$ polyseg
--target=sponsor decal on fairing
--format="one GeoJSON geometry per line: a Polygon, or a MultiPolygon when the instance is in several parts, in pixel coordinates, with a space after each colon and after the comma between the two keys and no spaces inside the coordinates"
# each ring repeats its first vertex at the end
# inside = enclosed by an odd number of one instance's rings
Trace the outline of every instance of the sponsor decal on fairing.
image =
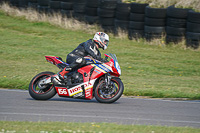
{"type": "Polygon", "coordinates": [[[94,83],[96,79],[94,79],[92,80],[89,82],[89,81],[76,86],[69,89],[68,90],[69,96],[72,96],[81,92],[83,92],[82,88],[80,87],[83,85],[84,85],[85,91],[88,96],[88,92],[87,94],[88,91],[87,90],[92,88],[94,83]]]}
{"type": "Polygon", "coordinates": [[[60,95],[65,96],[69,96],[67,88],[63,87],[56,87],[57,93],[60,95]]]}
{"type": "Polygon", "coordinates": [[[92,64],[92,66],[95,66],[97,70],[101,71],[99,72],[107,73],[108,72],[112,72],[112,68],[110,66],[103,64],[92,64]]]}

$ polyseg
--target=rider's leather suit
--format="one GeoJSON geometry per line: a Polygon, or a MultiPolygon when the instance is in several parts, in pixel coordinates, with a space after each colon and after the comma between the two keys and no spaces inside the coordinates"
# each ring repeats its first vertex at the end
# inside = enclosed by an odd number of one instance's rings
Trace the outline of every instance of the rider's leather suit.
{"type": "Polygon", "coordinates": [[[73,68],[77,68],[78,66],[78,68],[84,65],[85,65],[86,61],[84,58],[84,57],[89,55],[89,56],[93,57],[93,58],[101,61],[105,60],[101,58],[101,54],[96,45],[92,40],[92,39],[89,40],[87,40],[87,41],[80,44],[79,45],[79,46],[70,53],[67,56],[66,62],[70,65],[68,66],[73,69],[73,68]]]}

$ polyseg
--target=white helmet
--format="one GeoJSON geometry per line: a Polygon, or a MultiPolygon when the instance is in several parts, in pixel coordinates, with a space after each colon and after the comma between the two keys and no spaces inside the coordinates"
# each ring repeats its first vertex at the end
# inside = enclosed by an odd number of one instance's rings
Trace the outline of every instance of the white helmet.
{"type": "Polygon", "coordinates": [[[97,32],[94,36],[93,40],[98,46],[104,50],[108,48],[107,47],[109,43],[109,36],[105,33],[101,32],[97,32]]]}

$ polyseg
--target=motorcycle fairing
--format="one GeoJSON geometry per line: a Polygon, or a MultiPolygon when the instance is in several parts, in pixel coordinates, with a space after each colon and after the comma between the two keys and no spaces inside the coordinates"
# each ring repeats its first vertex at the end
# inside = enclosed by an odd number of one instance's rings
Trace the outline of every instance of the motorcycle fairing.
{"type": "Polygon", "coordinates": [[[103,64],[92,64],[93,67],[96,67],[96,70],[94,71],[99,72],[103,72],[104,74],[110,72],[112,72],[112,68],[107,65],[103,64]]]}
{"type": "Polygon", "coordinates": [[[55,86],[55,88],[59,96],[74,97],[82,98],[91,99],[93,98],[93,86],[96,80],[95,78],[94,80],[86,81],[88,82],[81,83],[75,86],[70,88],[66,88],[65,86],[55,86]]]}
{"type": "MultiPolygon", "coordinates": [[[[117,59],[112,59],[117,57],[113,57],[115,56],[105,54],[105,56],[110,57],[111,59],[109,62],[105,63],[100,63],[99,61],[92,59],[87,59],[94,63],[91,64],[78,69],[78,72],[83,75],[83,83],[79,83],[75,85],[71,86],[65,85],[67,86],[55,85],[55,88],[59,96],[71,97],[78,98],[92,99],[93,97],[93,87],[97,79],[102,76],[106,74],[104,73],[109,73],[112,75],[119,77],[119,76],[121,72],[118,72],[118,68],[119,69],[117,65],[117,59]]],[[[60,57],[52,56],[45,56],[48,62],[53,63],[51,64],[57,65],[61,63],[69,65],[58,58],[60,57]]]]}
{"type": "Polygon", "coordinates": [[[57,91],[59,96],[74,97],[76,97],[88,99],[92,99],[93,97],[93,87],[95,83],[96,79],[97,79],[103,75],[108,72],[111,72],[112,70],[109,66],[100,64],[94,64],[90,65],[83,67],[79,69],[78,68],[78,72],[82,74],[83,76],[84,83],[81,83],[77,85],[72,87],[68,87],[68,88],[64,86],[55,86],[56,91],[57,91]]]}
{"type": "Polygon", "coordinates": [[[117,58],[115,54],[104,54],[105,56],[110,58],[112,59],[108,62],[109,64],[109,66],[111,66],[113,71],[111,72],[113,73],[109,73],[112,75],[118,77],[121,75],[121,69],[118,62],[117,58]]]}
{"type": "Polygon", "coordinates": [[[57,66],[59,65],[57,64],[61,64],[70,65],[65,62],[63,61],[62,60],[60,57],[54,56],[45,56],[46,60],[52,64],[53,64],[57,66]]]}

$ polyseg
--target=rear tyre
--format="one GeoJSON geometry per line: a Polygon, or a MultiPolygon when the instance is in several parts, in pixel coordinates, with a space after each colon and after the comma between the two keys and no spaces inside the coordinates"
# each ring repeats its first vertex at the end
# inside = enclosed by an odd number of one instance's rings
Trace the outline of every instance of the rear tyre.
{"type": "Polygon", "coordinates": [[[32,98],[36,100],[47,100],[53,97],[56,93],[56,91],[53,85],[54,84],[44,85],[46,86],[41,86],[40,83],[42,80],[51,76],[55,74],[52,72],[43,72],[41,73],[40,73],[34,77],[31,81],[29,85],[29,93],[32,98]]]}
{"type": "Polygon", "coordinates": [[[110,88],[106,88],[106,85],[104,80],[102,80],[98,83],[96,88],[95,89],[94,95],[97,101],[101,103],[112,103],[118,100],[121,96],[123,94],[124,88],[123,84],[120,78],[117,78],[115,77],[111,79],[111,86],[108,87],[110,88]]]}

